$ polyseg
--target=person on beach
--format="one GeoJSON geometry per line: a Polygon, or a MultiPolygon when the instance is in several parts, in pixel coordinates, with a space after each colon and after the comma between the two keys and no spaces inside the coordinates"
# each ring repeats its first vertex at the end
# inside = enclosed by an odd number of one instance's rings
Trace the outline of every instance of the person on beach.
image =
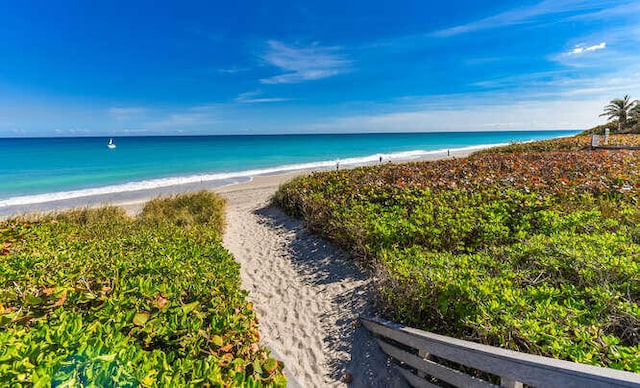
{"type": "Polygon", "coordinates": [[[379,163],[382,163],[383,159],[383,157],[381,156],[379,156],[379,163]]]}
{"type": "Polygon", "coordinates": [[[339,161],[336,161],[336,170],[339,170],[339,161]]]}

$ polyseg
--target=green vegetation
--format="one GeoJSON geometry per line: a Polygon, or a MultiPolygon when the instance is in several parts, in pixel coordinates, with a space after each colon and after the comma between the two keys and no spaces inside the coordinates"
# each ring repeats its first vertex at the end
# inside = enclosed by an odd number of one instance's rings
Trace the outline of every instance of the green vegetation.
{"type": "Polygon", "coordinates": [[[582,134],[604,134],[607,127],[613,132],[621,134],[640,134],[640,104],[638,100],[632,100],[627,94],[624,98],[611,100],[609,104],[604,107],[604,113],[600,114],[609,120],[613,120],[606,124],[597,126],[583,132],[582,134]]]}
{"type": "Polygon", "coordinates": [[[640,114],[640,109],[638,105],[638,100],[631,100],[630,96],[626,95],[621,99],[613,99],[609,104],[604,107],[604,112],[599,116],[606,116],[609,120],[616,119],[618,126],[618,133],[622,133],[623,129],[627,127],[628,121],[629,119],[636,120],[640,114]]]}
{"type": "Polygon", "coordinates": [[[207,225],[221,236],[224,231],[225,224],[224,215],[224,208],[225,204],[223,199],[212,192],[206,191],[202,191],[194,193],[187,193],[167,199],[159,198],[153,199],[145,204],[143,211],[138,217],[138,222],[148,226],[158,226],[164,224],[168,224],[180,227],[188,227],[191,225],[207,225]]]}
{"type": "MultiPolygon", "coordinates": [[[[476,152],[477,155],[483,154],[502,153],[542,152],[561,151],[577,151],[590,149],[590,137],[586,136],[576,136],[572,137],[567,137],[531,142],[514,143],[509,145],[487,149],[476,152]]],[[[619,138],[623,136],[615,136],[619,138]]]]}
{"type": "Polygon", "coordinates": [[[151,201],[136,220],[127,217],[122,209],[109,207],[93,210],[77,210],[37,220],[8,220],[0,224],[0,385],[19,386],[239,386],[286,385],[282,363],[270,357],[268,350],[258,345],[260,338],[255,315],[244,291],[240,289],[239,266],[220,243],[223,220],[224,201],[209,192],[151,201]]]}
{"type": "Polygon", "coordinates": [[[334,241],[371,266],[378,280],[379,300],[386,318],[443,334],[536,354],[632,371],[640,371],[640,245],[640,153],[632,151],[604,152],[580,151],[589,139],[585,136],[537,143],[517,144],[496,151],[482,152],[465,159],[380,166],[312,174],[282,186],[273,201],[290,214],[303,218],[310,229],[334,241]]]}
{"type": "MultiPolygon", "coordinates": [[[[504,146],[478,151],[475,155],[485,155],[499,153],[513,153],[536,152],[579,151],[591,150],[591,139],[586,133],[582,133],[576,136],[531,142],[515,143],[504,146]]],[[[602,145],[613,146],[631,146],[636,147],[640,146],[640,136],[633,134],[615,134],[609,136],[607,143],[602,145]]],[[[593,129],[593,134],[604,133],[604,125],[602,128],[598,127],[593,129]]]]}

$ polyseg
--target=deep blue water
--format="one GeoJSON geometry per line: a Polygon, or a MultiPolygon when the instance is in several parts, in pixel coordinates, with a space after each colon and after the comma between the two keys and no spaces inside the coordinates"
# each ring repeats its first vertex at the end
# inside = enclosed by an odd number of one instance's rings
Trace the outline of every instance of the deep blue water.
{"type": "Polygon", "coordinates": [[[221,185],[258,175],[304,169],[333,168],[339,159],[341,166],[376,163],[381,155],[386,160],[404,160],[446,151],[478,146],[543,139],[572,135],[578,131],[512,131],[504,132],[357,134],[238,136],[148,137],[123,137],[114,139],[117,149],[106,148],[108,138],[0,138],[0,207],[19,204],[39,203],[62,198],[82,197],[87,195],[115,193],[201,181],[219,181],[221,185]]]}

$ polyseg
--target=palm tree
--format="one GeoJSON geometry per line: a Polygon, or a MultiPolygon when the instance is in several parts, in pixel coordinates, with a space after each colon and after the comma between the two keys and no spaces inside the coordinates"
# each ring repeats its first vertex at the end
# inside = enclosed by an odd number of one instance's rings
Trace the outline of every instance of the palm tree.
{"type": "Polygon", "coordinates": [[[604,112],[599,116],[607,116],[608,120],[617,119],[618,121],[618,132],[620,132],[629,117],[633,117],[636,113],[636,109],[638,105],[638,100],[634,100],[632,101],[628,95],[625,95],[623,99],[616,99],[612,100],[609,104],[604,107],[604,112]]]}
{"type": "Polygon", "coordinates": [[[640,102],[637,102],[635,106],[629,113],[629,118],[633,119],[640,120],[640,102]]]}

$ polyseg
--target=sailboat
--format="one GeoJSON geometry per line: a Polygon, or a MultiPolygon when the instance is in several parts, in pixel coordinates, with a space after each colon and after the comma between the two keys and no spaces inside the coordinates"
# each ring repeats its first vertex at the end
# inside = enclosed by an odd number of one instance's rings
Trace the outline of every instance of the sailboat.
{"type": "Polygon", "coordinates": [[[108,148],[112,149],[116,148],[116,145],[114,143],[112,138],[110,138],[108,143],[107,146],[108,148]]]}

